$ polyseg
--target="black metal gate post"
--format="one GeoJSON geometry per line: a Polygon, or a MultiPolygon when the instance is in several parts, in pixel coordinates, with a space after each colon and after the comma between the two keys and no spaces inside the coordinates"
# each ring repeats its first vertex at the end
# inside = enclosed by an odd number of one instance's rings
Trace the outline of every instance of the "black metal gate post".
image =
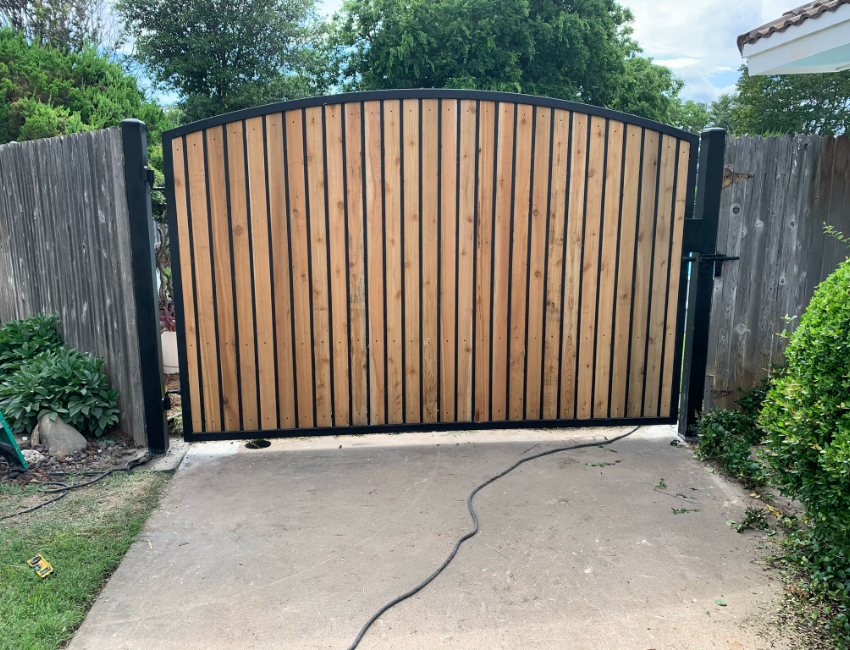
{"type": "Polygon", "coordinates": [[[125,172],[125,184],[129,215],[129,226],[136,311],[136,318],[140,357],[140,378],[143,395],[148,448],[157,454],[167,450],[169,443],[166,415],[164,406],[165,388],[163,373],[159,323],[158,295],[156,286],[154,240],[151,204],[151,180],[148,167],[146,124],[138,120],[128,119],[121,122],[125,172]]]}
{"type": "Polygon", "coordinates": [[[684,245],[683,249],[690,262],[690,268],[679,415],[678,432],[683,438],[693,434],[693,429],[703,405],[705,378],[715,265],[721,263],[716,249],[725,152],[726,130],[719,128],[713,128],[702,132],[701,136],[695,218],[685,222],[684,245]]]}

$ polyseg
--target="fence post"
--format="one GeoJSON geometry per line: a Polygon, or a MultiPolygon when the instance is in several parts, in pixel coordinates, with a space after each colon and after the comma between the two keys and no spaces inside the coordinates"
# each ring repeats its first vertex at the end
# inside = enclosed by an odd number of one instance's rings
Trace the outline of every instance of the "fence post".
{"type": "Polygon", "coordinates": [[[158,297],[155,272],[154,241],[148,164],[146,124],[138,120],[128,119],[121,122],[124,159],[125,184],[129,215],[129,226],[136,311],[137,331],[141,365],[141,384],[143,396],[148,448],[155,453],[164,452],[169,447],[168,431],[164,404],[165,388],[162,367],[158,297]]]}
{"type": "Polygon", "coordinates": [[[702,132],[701,137],[695,210],[695,219],[686,221],[684,249],[691,257],[688,294],[678,431],[681,437],[693,435],[692,431],[703,405],[705,376],[707,364],[709,329],[713,293],[714,261],[709,258],[717,254],[716,244],[723,177],[726,131],[719,128],[713,128],[702,132]]]}

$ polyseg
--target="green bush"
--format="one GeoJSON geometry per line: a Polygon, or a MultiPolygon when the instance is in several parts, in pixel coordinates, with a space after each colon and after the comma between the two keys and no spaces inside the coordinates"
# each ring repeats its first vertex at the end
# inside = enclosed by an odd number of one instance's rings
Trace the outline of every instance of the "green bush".
{"type": "Polygon", "coordinates": [[[0,407],[10,420],[12,433],[21,433],[29,431],[34,427],[40,416],[46,413],[56,413],[67,423],[85,435],[101,437],[107,429],[118,422],[117,391],[109,389],[107,376],[100,372],[103,360],[75,350],[62,347],[55,351],[44,352],[22,366],[19,370],[0,384],[0,407]]]}
{"type": "Polygon", "coordinates": [[[39,316],[24,320],[11,321],[0,327],[0,381],[18,371],[23,363],[34,358],[43,352],[59,349],[63,344],[56,328],[59,321],[58,315],[41,313],[39,316]]]}
{"type": "Polygon", "coordinates": [[[699,440],[696,456],[701,459],[717,462],[724,470],[738,478],[749,487],[761,486],[767,481],[763,465],[758,459],[753,457],[752,447],[761,443],[760,431],[755,427],[755,418],[750,410],[744,409],[739,411],[721,410],[707,411],[701,415],[697,425],[699,440]]]}
{"type": "MultiPolygon", "coordinates": [[[[785,493],[797,499],[804,505],[809,528],[805,534],[811,554],[807,562],[822,568],[821,579],[843,590],[845,601],[850,597],[850,468],[850,261],[846,261],[818,287],[798,327],[791,336],[786,352],[787,367],[785,375],[776,381],[765,402],[758,423],[766,433],[766,458],[775,471],[775,479],[785,493]]],[[[850,624],[844,615],[838,619],[846,634],[850,632],[850,624]]]]}

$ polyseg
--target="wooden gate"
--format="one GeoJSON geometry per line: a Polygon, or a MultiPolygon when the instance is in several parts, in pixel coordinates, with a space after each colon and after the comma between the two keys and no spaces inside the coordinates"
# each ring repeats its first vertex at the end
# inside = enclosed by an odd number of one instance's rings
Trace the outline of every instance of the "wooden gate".
{"type": "Polygon", "coordinates": [[[523,95],[471,91],[419,90],[361,93],[301,100],[240,111],[171,130],[163,135],[179,339],[184,431],[193,440],[356,431],[676,422],[687,275],[682,250],[685,221],[693,216],[698,139],[693,135],[643,119],[585,105],[523,95]]]}

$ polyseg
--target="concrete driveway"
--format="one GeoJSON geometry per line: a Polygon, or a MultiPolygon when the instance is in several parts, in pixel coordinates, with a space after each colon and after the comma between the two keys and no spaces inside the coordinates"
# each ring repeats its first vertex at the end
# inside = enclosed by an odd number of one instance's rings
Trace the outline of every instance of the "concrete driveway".
{"type": "MultiPolygon", "coordinates": [[[[626,429],[562,430],[411,434],[273,441],[269,449],[251,452],[240,443],[194,444],[168,487],[164,499],[102,593],[70,646],[71,650],[345,649],[377,608],[422,580],[446,557],[458,537],[472,527],[465,502],[472,487],[524,456],[573,442],[613,437],[626,429]]],[[[481,492],[475,499],[482,532],[463,546],[455,560],[429,587],[384,615],[367,634],[359,649],[674,649],[783,648],[782,642],[766,643],[759,634],[780,590],[758,558],[761,533],[737,534],[725,520],[740,519],[749,502],[747,493],[714,475],[694,459],[689,448],[671,446],[673,427],[648,427],[613,445],[553,455],[528,463],[481,492]]]]}

